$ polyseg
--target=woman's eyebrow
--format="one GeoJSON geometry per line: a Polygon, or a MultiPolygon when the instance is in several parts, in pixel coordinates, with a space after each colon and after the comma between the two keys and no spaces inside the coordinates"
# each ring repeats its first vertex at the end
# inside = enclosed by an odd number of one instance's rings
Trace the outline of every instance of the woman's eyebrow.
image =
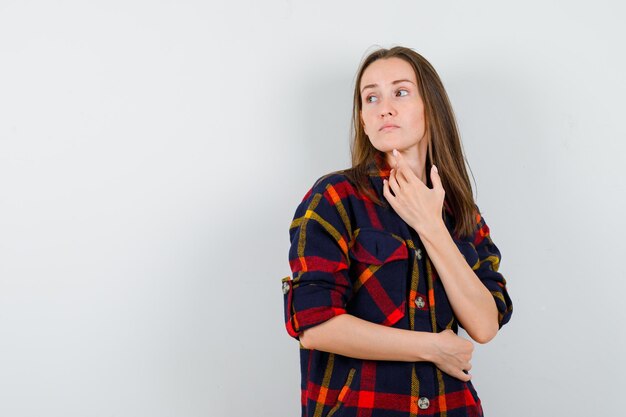
{"type": "MultiPolygon", "coordinates": [[[[403,82],[408,82],[414,84],[416,84],[410,80],[406,79],[399,79],[401,80],[396,80],[391,83],[393,85],[403,82]]],[[[378,84],[371,84],[364,86],[361,90],[361,94],[365,89],[369,88],[373,88],[378,86],[378,84]]]]}

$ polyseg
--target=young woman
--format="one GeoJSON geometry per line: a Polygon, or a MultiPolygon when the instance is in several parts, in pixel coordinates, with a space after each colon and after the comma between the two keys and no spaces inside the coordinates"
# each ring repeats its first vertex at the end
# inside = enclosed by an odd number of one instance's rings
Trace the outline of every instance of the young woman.
{"type": "Polygon", "coordinates": [[[352,168],[321,176],[302,198],[290,227],[289,263],[294,276],[282,278],[286,331],[300,342],[302,417],[315,417],[483,416],[481,401],[471,381],[472,342],[457,335],[460,325],[475,342],[486,344],[511,317],[512,305],[503,275],[497,271],[501,257],[490,236],[489,229],[473,198],[453,111],[439,76],[425,58],[407,47],[376,50],[363,60],[355,82],[353,118],[352,168]]]}

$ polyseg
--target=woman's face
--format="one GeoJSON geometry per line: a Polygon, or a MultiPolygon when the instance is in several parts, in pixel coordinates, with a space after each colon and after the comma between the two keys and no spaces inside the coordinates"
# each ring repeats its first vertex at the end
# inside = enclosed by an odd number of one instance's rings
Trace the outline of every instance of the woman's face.
{"type": "Polygon", "coordinates": [[[395,58],[379,59],[368,66],[361,77],[360,87],[362,108],[361,117],[365,132],[373,146],[381,152],[390,152],[395,148],[401,151],[414,147],[425,137],[424,107],[423,102],[419,94],[415,73],[411,65],[402,59],[395,58]]]}

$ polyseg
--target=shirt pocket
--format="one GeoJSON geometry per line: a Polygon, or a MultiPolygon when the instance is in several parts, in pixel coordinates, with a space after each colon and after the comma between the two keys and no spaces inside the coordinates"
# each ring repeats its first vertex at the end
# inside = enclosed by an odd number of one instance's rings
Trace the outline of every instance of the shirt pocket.
{"type": "Polygon", "coordinates": [[[355,234],[349,250],[350,263],[350,275],[353,282],[353,296],[347,306],[347,312],[363,319],[379,324],[392,326],[406,315],[407,282],[409,270],[409,252],[405,241],[399,236],[384,230],[369,227],[355,230],[355,234]]]}

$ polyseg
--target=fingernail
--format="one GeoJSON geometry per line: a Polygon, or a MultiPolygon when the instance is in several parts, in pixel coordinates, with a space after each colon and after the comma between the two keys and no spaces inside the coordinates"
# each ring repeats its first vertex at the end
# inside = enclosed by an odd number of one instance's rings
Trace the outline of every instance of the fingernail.
{"type": "Polygon", "coordinates": [[[438,173],[438,169],[437,169],[436,165],[433,164],[432,166],[435,172],[438,173]]]}
{"type": "Polygon", "coordinates": [[[398,152],[394,147],[393,151],[393,155],[396,156],[398,155],[398,152]]]}

